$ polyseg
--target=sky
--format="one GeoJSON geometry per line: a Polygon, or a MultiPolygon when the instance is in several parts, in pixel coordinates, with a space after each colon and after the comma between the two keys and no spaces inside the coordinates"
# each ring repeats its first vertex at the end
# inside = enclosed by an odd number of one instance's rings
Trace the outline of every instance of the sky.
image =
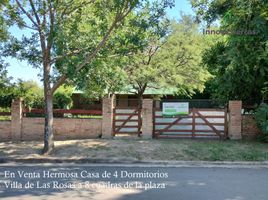
{"type": "MultiPolygon", "coordinates": [[[[36,81],[39,85],[42,85],[41,79],[39,75],[43,72],[39,69],[32,68],[28,63],[24,61],[20,61],[12,58],[8,58],[5,60],[9,63],[9,67],[7,68],[8,72],[8,75],[12,77],[14,81],[18,79],[27,80],[32,80],[36,81]]],[[[193,14],[189,0],[175,0],[175,7],[172,8],[167,10],[167,15],[171,18],[177,19],[177,21],[180,17],[180,13],[182,12],[185,14],[193,14]]],[[[21,37],[24,33],[26,36],[31,33],[28,31],[23,31],[17,28],[12,28],[11,27],[10,32],[17,37],[21,37]]]]}

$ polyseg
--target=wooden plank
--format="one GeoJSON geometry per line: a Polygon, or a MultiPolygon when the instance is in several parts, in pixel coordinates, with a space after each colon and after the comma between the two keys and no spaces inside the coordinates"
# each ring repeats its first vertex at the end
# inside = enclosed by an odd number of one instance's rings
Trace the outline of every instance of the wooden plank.
{"type": "Polygon", "coordinates": [[[190,134],[188,135],[179,135],[181,136],[177,135],[158,135],[158,138],[162,139],[166,138],[167,139],[172,139],[185,138],[186,137],[187,138],[191,138],[192,140],[192,135],[190,134]]]}
{"type": "MultiPolygon", "coordinates": [[[[192,135],[191,134],[187,135],[180,134],[182,135],[158,135],[157,137],[161,139],[168,138],[173,139],[171,138],[178,139],[176,138],[181,138],[185,137],[190,138],[192,139],[192,135]]],[[[208,137],[219,138],[219,136],[217,135],[205,134],[207,135],[203,134],[205,135],[198,135],[197,133],[196,137],[205,136],[203,137],[208,137]]],[[[197,138],[200,139],[202,138],[197,138]]]]}
{"type": "Polygon", "coordinates": [[[193,120],[192,118],[192,137],[196,136],[195,135],[195,112],[196,112],[194,108],[192,111],[193,120]]]}
{"type": "Polygon", "coordinates": [[[115,132],[115,134],[140,134],[137,132],[115,132]]]}
{"type": "Polygon", "coordinates": [[[115,125],[115,128],[139,128],[139,125],[135,125],[131,126],[132,125],[123,126],[119,125],[115,125]]]}
{"type": "Polygon", "coordinates": [[[0,112],[0,116],[11,116],[11,112],[0,112]]]}
{"type": "Polygon", "coordinates": [[[138,109],[138,135],[140,138],[141,132],[142,123],[141,114],[141,109],[138,109]]]}
{"type": "MultiPolygon", "coordinates": [[[[115,119],[116,122],[124,122],[126,120],[122,119],[115,119]]],[[[136,119],[138,120],[131,119],[127,122],[138,122],[140,120],[136,119]]]]}
{"type": "Polygon", "coordinates": [[[225,118],[224,123],[225,121],[224,130],[224,136],[226,140],[228,137],[228,126],[227,113],[228,111],[226,107],[225,112],[225,118]]]}
{"type": "MultiPolygon", "coordinates": [[[[216,116],[210,115],[203,115],[207,118],[215,118],[220,119],[225,118],[225,116],[221,116],[215,115],[216,116]]],[[[159,116],[155,116],[155,118],[161,118],[166,119],[166,118],[170,119],[173,118],[177,118],[175,117],[167,117],[159,116]]],[[[181,116],[181,118],[192,118],[192,116],[191,115],[187,115],[185,116],[181,116]]],[[[198,118],[197,116],[196,118],[198,118]]]]}
{"type": "MultiPolygon", "coordinates": [[[[155,116],[155,118],[159,118],[168,119],[172,119],[173,118],[173,119],[178,117],[168,117],[159,116],[155,116]]],[[[182,115],[184,116],[180,116],[180,118],[192,118],[192,116],[184,115],[186,116],[182,115]]]]}
{"type": "MultiPolygon", "coordinates": [[[[122,123],[121,126],[124,126],[128,121],[129,120],[135,115],[137,115],[138,110],[136,110],[132,113],[127,114],[129,115],[127,119],[124,120],[126,121],[122,123]]],[[[122,128],[115,128],[115,132],[119,132],[121,129],[122,128]]],[[[115,114],[114,112],[115,116],[117,116],[116,112],[115,114]]]]}
{"type": "Polygon", "coordinates": [[[212,126],[208,120],[207,119],[206,120],[207,116],[205,117],[197,111],[196,114],[197,112],[198,116],[200,116],[206,123],[211,129],[212,127],[212,129],[217,135],[221,137],[221,135],[219,131],[213,126],[212,126]]]}
{"type": "Polygon", "coordinates": [[[115,113],[115,116],[129,116],[127,115],[134,114],[132,115],[134,116],[138,116],[138,113],[134,113],[136,114],[130,113],[115,113]]]}
{"type": "MultiPolygon", "coordinates": [[[[102,115],[102,111],[100,110],[90,110],[74,109],[53,109],[53,113],[60,114],[71,114],[88,115],[102,115]]],[[[23,113],[30,113],[43,114],[45,113],[44,109],[25,109],[24,108],[23,113]]]]}
{"type": "MultiPolygon", "coordinates": [[[[188,134],[161,134],[158,136],[172,136],[176,137],[187,136],[192,137],[192,134],[190,133],[188,134]]],[[[195,136],[199,136],[197,137],[204,136],[219,137],[217,134],[195,134],[195,136]]]]}
{"type": "MultiPolygon", "coordinates": [[[[170,130],[163,131],[163,129],[158,129],[155,131],[160,132],[158,131],[163,132],[179,132],[177,133],[182,132],[192,132],[192,129],[186,129],[172,130],[174,129],[170,130]]],[[[204,133],[208,132],[211,133],[209,132],[215,133],[215,131],[213,130],[196,130],[195,128],[195,132],[206,132],[204,133]]]]}
{"type": "Polygon", "coordinates": [[[164,129],[156,129],[156,132],[188,132],[192,132],[192,129],[183,129],[173,130],[175,129],[170,130],[166,130],[164,131],[164,129]]]}
{"type": "MultiPolygon", "coordinates": [[[[221,119],[226,117],[225,116],[221,116],[215,115],[216,116],[212,115],[202,115],[203,117],[208,118],[212,118],[219,119],[217,118],[221,119]]],[[[200,114],[201,114],[201,113],[200,112],[200,114]]],[[[197,118],[198,118],[198,117],[197,116],[197,118]]],[[[200,118],[201,118],[201,117],[200,116],[200,118]]]]}
{"type": "MultiPolygon", "coordinates": [[[[212,125],[219,126],[223,126],[226,124],[224,123],[211,123],[212,125]]],[[[179,123],[175,125],[192,125],[192,123],[188,123],[179,122],[179,123]]],[[[164,123],[155,123],[155,125],[167,125],[171,124],[166,122],[164,123]]],[[[196,121],[195,125],[206,125],[206,123],[197,123],[196,121]]]]}
{"type": "Polygon", "coordinates": [[[182,119],[183,118],[179,118],[177,119],[173,122],[169,124],[171,125],[169,125],[163,129],[161,130],[157,130],[157,132],[163,132],[169,130],[169,128],[170,128],[182,119]]]}
{"type": "MultiPolygon", "coordinates": [[[[173,122],[164,122],[166,123],[162,122],[164,123],[155,123],[155,125],[168,125],[172,123],[173,122]]],[[[192,125],[192,123],[186,123],[180,122],[176,124],[173,125],[192,125]]],[[[204,123],[203,122],[203,124],[204,124],[204,123]]]]}
{"type": "Polygon", "coordinates": [[[115,112],[115,108],[113,108],[113,128],[112,126],[113,134],[112,132],[113,138],[115,136],[116,132],[115,126],[116,122],[115,112]]]}
{"type": "Polygon", "coordinates": [[[153,138],[157,138],[157,135],[155,131],[155,122],[156,124],[155,117],[155,111],[153,108],[153,115],[152,113],[153,117],[153,138]]]}

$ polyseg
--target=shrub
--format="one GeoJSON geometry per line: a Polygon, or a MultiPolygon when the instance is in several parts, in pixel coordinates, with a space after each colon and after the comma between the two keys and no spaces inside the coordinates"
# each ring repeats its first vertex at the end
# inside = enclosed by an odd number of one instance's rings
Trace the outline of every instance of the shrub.
{"type": "Polygon", "coordinates": [[[264,142],[268,142],[268,105],[264,103],[257,108],[257,109],[254,116],[257,123],[262,132],[261,137],[260,135],[259,139],[264,142]]]}
{"type": "Polygon", "coordinates": [[[69,86],[60,86],[56,91],[53,98],[53,107],[57,109],[67,109],[71,107],[72,107],[72,98],[71,98],[73,90],[73,87],[69,86]]]}

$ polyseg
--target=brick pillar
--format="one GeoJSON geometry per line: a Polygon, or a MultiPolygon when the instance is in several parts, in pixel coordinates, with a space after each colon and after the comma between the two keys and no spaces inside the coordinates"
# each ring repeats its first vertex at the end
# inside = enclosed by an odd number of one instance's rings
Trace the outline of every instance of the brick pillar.
{"type": "Polygon", "coordinates": [[[112,138],[113,136],[113,111],[115,104],[115,99],[113,95],[111,98],[103,98],[102,103],[102,138],[112,138]]]}
{"type": "Polygon", "coordinates": [[[228,132],[229,138],[232,140],[240,139],[242,138],[241,131],[242,118],[241,113],[242,105],[242,101],[229,101],[229,117],[228,132]]]}
{"type": "Polygon", "coordinates": [[[142,104],[142,137],[145,138],[152,138],[153,134],[153,100],[151,99],[143,99],[142,104]]]}
{"type": "Polygon", "coordinates": [[[13,100],[11,107],[11,129],[12,141],[20,141],[21,139],[21,133],[22,119],[22,115],[23,107],[22,98],[20,98],[16,100],[13,100]]]}

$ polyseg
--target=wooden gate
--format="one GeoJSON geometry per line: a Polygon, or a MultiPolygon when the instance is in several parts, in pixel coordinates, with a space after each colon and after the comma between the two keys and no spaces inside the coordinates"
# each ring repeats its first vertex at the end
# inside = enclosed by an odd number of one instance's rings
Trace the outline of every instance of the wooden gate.
{"type": "Polygon", "coordinates": [[[188,115],[176,117],[163,117],[161,109],[154,109],[154,137],[159,138],[214,138],[218,138],[222,139],[227,137],[227,109],[197,109],[193,108],[195,109],[190,109],[190,113],[188,115]]]}
{"type": "Polygon", "coordinates": [[[137,134],[139,137],[141,133],[141,126],[142,122],[141,117],[141,109],[137,107],[117,107],[114,109],[113,126],[113,135],[115,136],[118,134],[137,134]]]}

